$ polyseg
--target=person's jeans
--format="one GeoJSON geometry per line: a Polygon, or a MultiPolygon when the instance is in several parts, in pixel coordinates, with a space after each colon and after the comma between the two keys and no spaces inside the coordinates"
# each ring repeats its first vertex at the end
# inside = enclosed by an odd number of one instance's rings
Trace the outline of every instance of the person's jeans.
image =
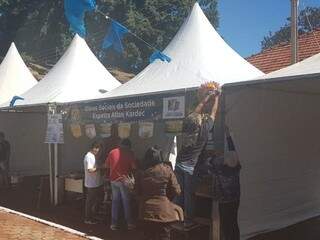
{"type": "Polygon", "coordinates": [[[123,206],[125,218],[127,224],[131,224],[135,223],[133,221],[131,207],[131,197],[129,192],[122,182],[118,181],[113,181],[111,182],[112,194],[112,219],[111,223],[112,225],[116,225],[118,224],[119,216],[119,212],[121,205],[121,201],[123,206]]]}
{"type": "Polygon", "coordinates": [[[181,194],[177,197],[176,198],[174,202],[180,206],[184,209],[184,213],[187,219],[188,218],[192,218],[194,214],[194,209],[195,199],[194,194],[196,182],[194,176],[186,172],[176,168],[175,172],[178,182],[181,188],[181,194]]]}

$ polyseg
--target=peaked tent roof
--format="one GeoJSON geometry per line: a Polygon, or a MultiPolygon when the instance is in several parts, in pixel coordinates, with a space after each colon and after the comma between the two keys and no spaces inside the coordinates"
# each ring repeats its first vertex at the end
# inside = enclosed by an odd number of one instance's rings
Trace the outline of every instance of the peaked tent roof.
{"type": "Polygon", "coordinates": [[[149,65],[139,74],[127,83],[112,91],[105,94],[105,97],[114,97],[130,95],[141,95],[147,93],[159,92],[197,87],[206,82],[211,81],[216,81],[221,84],[255,78],[264,74],[258,70],[230,48],[214,29],[202,11],[198,3],[193,6],[192,11],[176,35],[164,51],[165,54],[171,57],[172,61],[169,63],[157,60],[149,65]]]}
{"type": "Polygon", "coordinates": [[[76,35],[69,47],[62,57],[43,79],[34,87],[21,96],[26,100],[18,101],[16,105],[31,105],[51,103],[62,103],[95,99],[103,95],[99,90],[109,91],[121,85],[107,70],[99,61],[92,52],[86,43],[84,39],[76,35]]]}
{"type": "Polygon", "coordinates": [[[25,64],[20,55],[14,43],[12,43],[7,53],[0,66],[0,104],[11,100],[14,96],[19,95],[30,89],[32,87],[37,84],[37,80],[33,76],[25,64]]]}

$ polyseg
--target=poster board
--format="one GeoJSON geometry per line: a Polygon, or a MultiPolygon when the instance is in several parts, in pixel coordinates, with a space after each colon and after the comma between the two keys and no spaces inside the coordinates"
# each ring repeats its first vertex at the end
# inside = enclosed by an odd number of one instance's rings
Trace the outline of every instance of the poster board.
{"type": "Polygon", "coordinates": [[[45,143],[62,144],[64,143],[64,139],[63,122],[63,118],[62,114],[50,114],[49,112],[48,116],[47,125],[47,129],[46,134],[45,143]]]}

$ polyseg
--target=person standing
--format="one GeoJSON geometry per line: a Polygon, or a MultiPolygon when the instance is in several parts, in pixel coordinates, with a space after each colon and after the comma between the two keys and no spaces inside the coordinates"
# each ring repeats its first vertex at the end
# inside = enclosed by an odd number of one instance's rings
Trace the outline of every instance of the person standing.
{"type": "Polygon", "coordinates": [[[196,174],[194,174],[195,168],[197,166],[200,156],[205,148],[214,145],[212,141],[214,122],[218,108],[219,98],[218,84],[214,83],[210,83],[215,87],[214,91],[207,90],[207,85],[203,85],[200,89],[202,93],[200,97],[202,100],[191,114],[184,119],[182,133],[182,146],[178,153],[175,171],[178,181],[182,189],[182,194],[176,199],[176,203],[181,206],[184,210],[187,221],[192,218],[194,214],[194,193],[196,186],[196,174]]]}
{"type": "Polygon", "coordinates": [[[5,134],[2,132],[0,132],[0,175],[1,179],[0,179],[2,186],[6,188],[10,187],[9,171],[10,171],[9,165],[11,150],[10,144],[5,138],[5,134]]]}
{"type": "Polygon", "coordinates": [[[240,233],[238,223],[238,212],[240,201],[240,173],[241,167],[232,136],[229,131],[227,126],[225,131],[226,139],[226,145],[224,155],[220,157],[213,158],[212,162],[213,170],[214,183],[213,188],[213,195],[215,199],[219,202],[219,209],[220,223],[221,235],[223,240],[240,240],[240,233]]]}
{"type": "Polygon", "coordinates": [[[140,206],[139,217],[143,222],[144,239],[147,240],[157,239],[162,240],[170,240],[170,225],[174,222],[183,220],[183,210],[178,206],[171,202],[173,198],[180,194],[181,190],[174,173],[171,167],[163,161],[161,151],[154,147],[148,149],[145,155],[142,166],[143,170],[137,174],[136,187],[136,192],[140,199],[140,206]]]}
{"type": "Polygon", "coordinates": [[[134,222],[132,214],[131,203],[131,194],[128,188],[124,183],[125,178],[133,173],[136,165],[135,162],[135,157],[133,152],[131,149],[131,143],[129,139],[125,139],[121,141],[120,146],[112,150],[108,155],[106,161],[106,168],[109,169],[109,178],[111,182],[112,196],[112,210],[111,223],[110,230],[118,230],[119,212],[121,201],[124,210],[124,214],[127,225],[128,230],[131,230],[135,228],[134,222]]]}
{"type": "Polygon", "coordinates": [[[85,181],[85,185],[87,193],[86,195],[85,210],[85,224],[95,224],[97,223],[95,219],[97,212],[99,203],[99,199],[103,190],[103,183],[102,178],[99,167],[97,161],[97,157],[101,148],[100,143],[94,142],[91,147],[89,152],[85,156],[84,161],[85,181]]]}

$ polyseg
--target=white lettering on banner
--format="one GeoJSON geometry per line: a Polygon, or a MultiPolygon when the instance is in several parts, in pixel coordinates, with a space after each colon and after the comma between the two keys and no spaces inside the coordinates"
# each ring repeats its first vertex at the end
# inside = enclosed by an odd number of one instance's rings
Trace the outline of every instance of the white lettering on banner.
{"type": "Polygon", "coordinates": [[[147,100],[149,101],[132,102],[126,102],[124,103],[125,109],[135,108],[139,108],[154,107],[156,106],[155,101],[151,100],[147,100]]]}
{"type": "Polygon", "coordinates": [[[117,110],[122,110],[124,107],[122,103],[118,103],[116,106],[117,110]]]}
{"type": "MultiPolygon", "coordinates": [[[[138,101],[121,103],[111,104],[103,104],[96,106],[85,106],[84,111],[87,112],[110,112],[124,110],[128,109],[141,108],[149,108],[154,107],[156,106],[156,102],[153,100],[148,100],[144,101],[138,101]]],[[[101,117],[104,118],[106,117],[101,117]]]]}
{"type": "Polygon", "coordinates": [[[141,110],[143,111],[136,110],[138,111],[130,112],[131,111],[127,112],[126,113],[126,117],[130,118],[135,117],[144,117],[145,115],[145,111],[141,110]]]}
{"type": "Polygon", "coordinates": [[[84,111],[87,112],[97,111],[98,109],[98,107],[96,106],[85,106],[84,111]]]}
{"type": "Polygon", "coordinates": [[[114,112],[111,114],[111,118],[124,118],[124,113],[122,112],[114,112]]]}
{"type": "Polygon", "coordinates": [[[145,117],[145,111],[143,110],[138,110],[136,111],[132,111],[120,112],[116,111],[111,113],[94,113],[93,112],[92,117],[94,120],[109,119],[128,118],[143,117],[145,117]]]}
{"type": "Polygon", "coordinates": [[[101,114],[93,113],[92,118],[96,120],[105,119],[109,119],[111,115],[110,113],[103,113],[101,114]]]}
{"type": "Polygon", "coordinates": [[[116,106],[114,105],[99,105],[98,107],[98,111],[115,111],[116,110],[116,106]]]}

